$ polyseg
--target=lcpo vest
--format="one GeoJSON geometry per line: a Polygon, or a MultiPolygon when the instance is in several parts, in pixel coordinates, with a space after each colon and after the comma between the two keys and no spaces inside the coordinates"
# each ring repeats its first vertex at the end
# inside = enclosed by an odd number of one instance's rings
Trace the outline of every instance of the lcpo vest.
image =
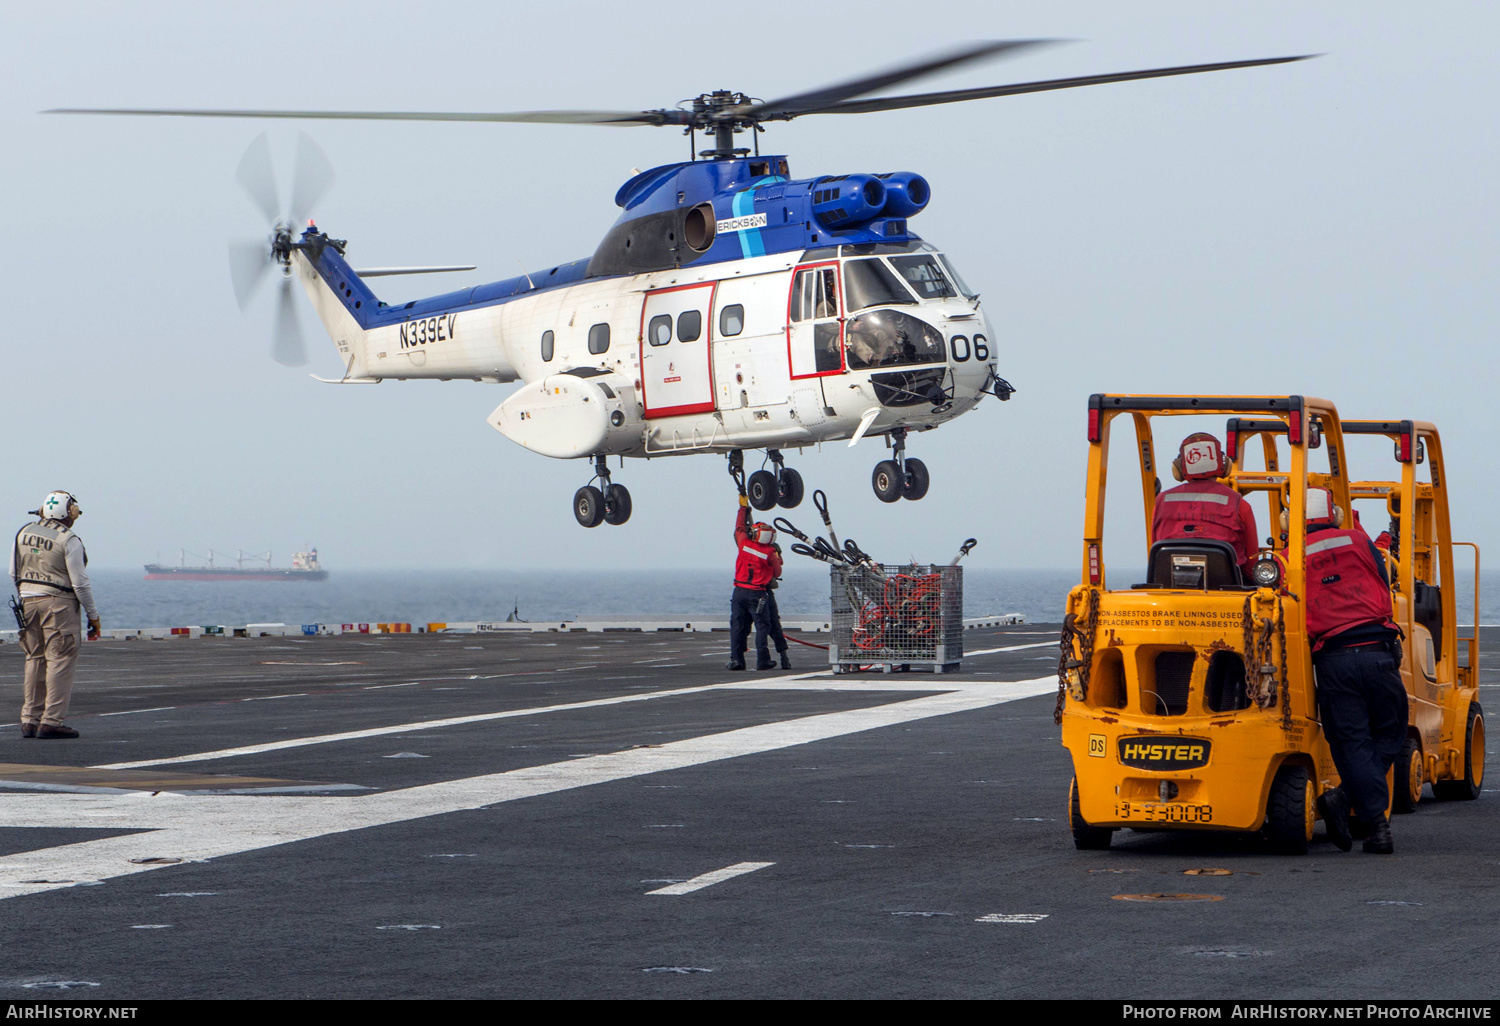
{"type": "Polygon", "coordinates": [[[23,586],[30,590],[38,590],[53,594],[73,594],[71,579],[66,566],[66,546],[73,533],[58,520],[42,520],[23,527],[16,539],[16,582],[18,589],[23,586]]]}
{"type": "Polygon", "coordinates": [[[1393,627],[1391,594],[1374,561],[1367,536],[1356,530],[1327,529],[1309,536],[1306,551],[1306,627],[1317,651],[1327,639],[1355,627],[1368,624],[1381,624],[1393,627]]]}
{"type": "Polygon", "coordinates": [[[1227,542],[1236,546],[1236,555],[1242,563],[1252,554],[1239,551],[1243,535],[1238,507],[1243,500],[1233,489],[1210,482],[1190,482],[1162,493],[1157,500],[1153,517],[1153,536],[1155,541],[1182,539],[1206,539],[1227,542]]]}

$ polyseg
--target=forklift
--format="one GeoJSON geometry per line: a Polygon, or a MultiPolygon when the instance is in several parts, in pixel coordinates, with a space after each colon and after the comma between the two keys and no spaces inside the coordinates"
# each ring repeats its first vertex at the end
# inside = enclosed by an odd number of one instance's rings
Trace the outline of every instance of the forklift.
{"type": "Polygon", "coordinates": [[[1393,590],[1393,618],[1406,637],[1400,671],[1408,694],[1410,715],[1406,745],[1394,766],[1393,812],[1414,812],[1428,782],[1436,799],[1474,800],[1482,793],[1485,752],[1484,718],[1478,697],[1479,663],[1480,550],[1474,543],[1452,541],[1446,471],[1438,429],[1429,422],[1408,420],[1383,421],[1343,421],[1345,435],[1383,435],[1391,441],[1400,480],[1361,480],[1349,485],[1353,500],[1382,500],[1390,517],[1391,528],[1376,543],[1385,552],[1393,590]],[[1453,548],[1466,546],[1473,554],[1472,634],[1461,638],[1456,621],[1457,591],[1453,548]]]}
{"type": "Polygon", "coordinates": [[[1276,852],[1305,854],[1318,819],[1316,798],[1339,782],[1317,715],[1312,664],[1303,608],[1306,498],[1309,487],[1328,487],[1339,506],[1351,508],[1341,422],[1333,402],[1308,396],[1167,396],[1095,394],[1088,402],[1089,455],[1081,582],[1067,597],[1055,718],[1075,768],[1069,795],[1069,822],[1079,849],[1106,849],[1118,828],[1262,833],[1276,852]],[[1283,508],[1290,513],[1283,554],[1269,538],[1246,576],[1230,543],[1206,539],[1155,540],[1149,536],[1160,483],[1153,426],[1157,418],[1206,415],[1229,417],[1264,436],[1267,468],[1251,472],[1238,458],[1243,440],[1231,432],[1224,448],[1231,465],[1220,481],[1244,495],[1267,492],[1274,524],[1283,508]],[[1105,502],[1111,430],[1122,416],[1132,424],[1147,537],[1147,568],[1144,583],[1112,580],[1104,561],[1105,502]],[[1308,453],[1326,448],[1326,471],[1312,470],[1308,453]],[[1276,437],[1286,438],[1288,469],[1278,468],[1276,437]]]}

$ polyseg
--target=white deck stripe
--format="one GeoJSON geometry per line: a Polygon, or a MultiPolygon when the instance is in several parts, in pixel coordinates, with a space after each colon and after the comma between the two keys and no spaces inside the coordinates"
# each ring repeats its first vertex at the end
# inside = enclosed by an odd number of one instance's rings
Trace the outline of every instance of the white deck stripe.
{"type": "Polygon", "coordinates": [[[645,892],[649,895],[684,895],[742,875],[772,866],[774,862],[742,862],[725,868],[707,873],[682,882],[645,892]]]}
{"type": "Polygon", "coordinates": [[[1051,647],[1055,648],[1059,646],[1059,640],[1055,639],[1047,642],[1027,644],[965,652],[964,657],[974,657],[991,654],[1010,652],[1043,647],[1051,647]]]}
{"type": "Polygon", "coordinates": [[[48,891],[163,868],[129,861],[140,858],[169,857],[187,861],[206,860],[313,838],[561,792],[577,788],[782,749],[927,718],[971,711],[1052,692],[1054,677],[1011,683],[978,685],[901,702],[753,726],[664,744],[659,749],[635,749],[370,795],[347,797],[229,797],[136,793],[129,795],[29,794],[0,798],[0,827],[84,827],[144,831],[0,857],[0,898],[48,891]]]}
{"type": "MultiPolygon", "coordinates": [[[[131,769],[205,761],[333,742],[502,719],[626,703],[716,690],[743,687],[740,681],[650,692],[586,701],[392,725],[384,727],[291,739],[167,758],[98,765],[91,767],[97,769],[131,769]]],[[[759,679],[758,683],[804,679],[830,675],[830,671],[759,679]]],[[[386,685],[382,687],[396,687],[408,685],[386,685]]]]}

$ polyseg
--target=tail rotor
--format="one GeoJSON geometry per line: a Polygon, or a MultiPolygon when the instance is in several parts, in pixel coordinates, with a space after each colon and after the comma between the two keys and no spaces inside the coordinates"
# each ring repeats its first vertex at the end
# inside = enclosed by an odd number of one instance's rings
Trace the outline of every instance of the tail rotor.
{"type": "Polygon", "coordinates": [[[289,212],[283,216],[267,136],[263,133],[250,144],[236,169],[236,180],[267,222],[269,234],[256,238],[231,241],[228,250],[230,277],[237,303],[243,313],[261,288],[273,267],[279,264],[282,274],[276,293],[271,352],[277,362],[291,367],[307,364],[306,349],[294,305],[290,253],[301,245],[294,235],[334,181],[334,169],[319,147],[304,133],[299,133],[289,212]]]}

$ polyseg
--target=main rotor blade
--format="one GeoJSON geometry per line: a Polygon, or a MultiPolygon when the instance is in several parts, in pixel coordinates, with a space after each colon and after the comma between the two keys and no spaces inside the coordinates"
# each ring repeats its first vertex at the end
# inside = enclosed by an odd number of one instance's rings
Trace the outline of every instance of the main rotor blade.
{"type": "Polygon", "coordinates": [[[1064,89],[1085,86],[1296,62],[1320,56],[1316,54],[1166,68],[1052,80],[885,98],[844,102],[817,109],[799,111],[796,115],[838,113],[842,114],[875,112],[1011,95],[1064,89]]]}
{"type": "Polygon", "coordinates": [[[276,362],[288,366],[302,366],[308,362],[304,343],[293,299],[293,280],[285,276],[278,291],[276,317],[274,328],[272,354],[276,362]]]}
{"type": "Polygon", "coordinates": [[[262,133],[254,139],[245,152],[236,170],[236,179],[262,213],[268,226],[274,225],[281,212],[266,133],[262,133]]]}
{"type": "Polygon", "coordinates": [[[231,280],[237,302],[242,312],[264,279],[272,264],[271,249],[265,238],[230,243],[228,249],[231,280]]]}
{"type": "Polygon", "coordinates": [[[504,122],[613,125],[621,126],[687,124],[690,112],[667,110],[629,112],[625,111],[570,111],[480,112],[317,111],[230,109],[95,109],[68,108],[47,110],[41,113],[247,118],[375,120],[471,122],[504,122]]]}
{"type": "Polygon", "coordinates": [[[1022,50],[1053,44],[1059,40],[1029,39],[1025,40],[991,40],[951,50],[919,62],[890,68],[884,71],[751,107],[748,112],[751,117],[793,117],[801,113],[824,109],[849,99],[961,64],[985,58],[1013,55],[1022,50]]]}
{"type": "Polygon", "coordinates": [[[307,134],[299,132],[295,170],[291,198],[291,219],[295,230],[300,230],[318,202],[334,181],[334,169],[324,153],[307,134]]]}

